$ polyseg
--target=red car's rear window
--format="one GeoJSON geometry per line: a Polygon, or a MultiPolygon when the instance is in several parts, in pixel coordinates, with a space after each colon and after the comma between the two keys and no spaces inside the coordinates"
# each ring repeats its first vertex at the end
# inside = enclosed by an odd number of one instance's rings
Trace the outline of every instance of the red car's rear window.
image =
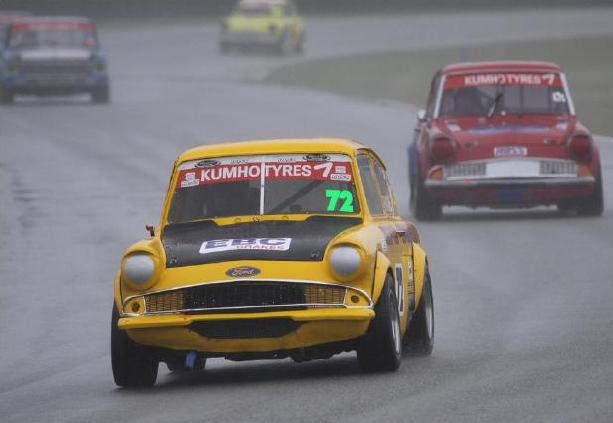
{"type": "Polygon", "coordinates": [[[445,79],[438,115],[444,117],[491,117],[495,115],[518,115],[531,114],[564,115],[569,113],[569,99],[560,74],[553,72],[482,72],[476,73],[453,75],[448,75],[445,79]]]}

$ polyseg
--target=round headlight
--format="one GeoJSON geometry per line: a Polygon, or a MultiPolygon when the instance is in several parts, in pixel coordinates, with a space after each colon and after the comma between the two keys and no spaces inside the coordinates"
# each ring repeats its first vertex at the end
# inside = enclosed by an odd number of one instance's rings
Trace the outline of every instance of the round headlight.
{"type": "Polygon", "coordinates": [[[156,265],[154,259],[148,254],[133,254],[124,259],[123,268],[123,275],[126,281],[131,284],[136,288],[142,289],[147,288],[150,284],[156,272],[156,265]]]}
{"type": "Polygon", "coordinates": [[[362,258],[360,253],[357,248],[350,246],[338,246],[331,251],[330,258],[330,264],[333,272],[342,277],[348,277],[353,275],[360,269],[362,258]]]}

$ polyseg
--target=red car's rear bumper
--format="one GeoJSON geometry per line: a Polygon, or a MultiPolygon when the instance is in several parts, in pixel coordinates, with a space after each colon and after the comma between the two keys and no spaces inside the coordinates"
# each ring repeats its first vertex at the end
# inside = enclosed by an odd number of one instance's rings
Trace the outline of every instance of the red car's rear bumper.
{"type": "Polygon", "coordinates": [[[468,205],[475,206],[480,205],[503,206],[509,207],[538,205],[572,201],[587,197],[592,193],[595,185],[595,180],[592,176],[567,178],[553,177],[518,178],[492,178],[449,180],[426,180],[424,184],[427,192],[435,200],[447,205],[468,205]]]}

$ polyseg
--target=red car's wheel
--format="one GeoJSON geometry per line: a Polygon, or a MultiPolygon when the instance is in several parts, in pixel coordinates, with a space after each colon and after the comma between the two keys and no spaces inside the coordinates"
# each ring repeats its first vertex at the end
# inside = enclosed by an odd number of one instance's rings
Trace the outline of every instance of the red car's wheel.
{"type": "Polygon", "coordinates": [[[600,169],[599,169],[594,190],[591,196],[587,199],[577,204],[577,214],[584,216],[598,216],[602,214],[604,209],[603,189],[602,184],[602,178],[600,169]]]}
{"type": "Polygon", "coordinates": [[[441,217],[442,213],[442,205],[429,196],[424,187],[420,176],[418,174],[417,177],[413,180],[411,185],[410,208],[413,215],[417,220],[435,220],[441,217]]]}

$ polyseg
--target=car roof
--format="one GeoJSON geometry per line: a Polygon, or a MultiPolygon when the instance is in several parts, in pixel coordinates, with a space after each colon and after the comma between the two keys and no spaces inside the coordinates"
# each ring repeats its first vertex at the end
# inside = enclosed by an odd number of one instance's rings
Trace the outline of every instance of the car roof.
{"type": "Polygon", "coordinates": [[[204,145],[190,149],[182,153],[178,158],[178,162],[182,162],[204,158],[213,157],[248,155],[275,154],[328,153],[339,153],[353,156],[360,150],[367,150],[378,157],[376,153],[371,149],[353,140],[337,138],[312,138],[310,139],[277,139],[246,141],[204,145]]]}
{"type": "Polygon", "coordinates": [[[258,7],[264,7],[281,6],[287,4],[287,0],[242,0],[239,2],[239,6],[258,7]]]}
{"type": "Polygon", "coordinates": [[[62,23],[66,22],[73,23],[92,24],[93,22],[88,18],[76,16],[52,16],[38,17],[27,16],[23,17],[20,17],[15,20],[14,23],[21,24],[51,23],[57,22],[62,23]]]}
{"type": "Polygon", "coordinates": [[[451,64],[444,67],[440,70],[444,74],[457,74],[472,73],[484,71],[532,71],[555,72],[560,72],[561,70],[557,64],[549,62],[539,61],[486,61],[482,62],[467,62],[451,64]]]}
{"type": "Polygon", "coordinates": [[[14,10],[1,10],[0,13],[0,23],[8,23],[12,22],[17,19],[28,16],[31,16],[29,12],[14,10]]]}

